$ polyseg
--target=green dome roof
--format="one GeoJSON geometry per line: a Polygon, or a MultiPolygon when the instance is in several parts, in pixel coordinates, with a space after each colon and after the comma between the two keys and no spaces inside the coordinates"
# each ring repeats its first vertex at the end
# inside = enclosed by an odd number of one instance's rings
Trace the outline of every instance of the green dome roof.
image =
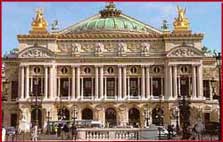
{"type": "Polygon", "coordinates": [[[143,25],[133,21],[131,21],[122,17],[109,17],[105,18],[100,18],[94,19],[83,24],[75,28],[77,32],[86,31],[94,31],[109,30],[126,31],[146,31],[146,29],[143,25]]]}
{"type": "Polygon", "coordinates": [[[136,33],[161,33],[160,31],[137,20],[126,15],[122,14],[120,10],[117,10],[114,3],[111,2],[106,6],[107,7],[99,12],[101,13],[84,21],[82,21],[78,23],[63,30],[61,33],[92,33],[97,32],[95,33],[102,32],[119,32],[130,33],[130,32],[135,34],[136,33]]]}

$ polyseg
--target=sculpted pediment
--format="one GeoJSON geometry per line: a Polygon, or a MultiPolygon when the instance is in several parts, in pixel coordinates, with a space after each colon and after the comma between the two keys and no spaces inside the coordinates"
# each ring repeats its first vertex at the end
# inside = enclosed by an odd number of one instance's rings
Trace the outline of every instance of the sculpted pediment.
{"type": "Polygon", "coordinates": [[[54,56],[54,53],[48,49],[44,47],[31,47],[27,48],[20,52],[18,56],[20,58],[50,58],[54,56]]]}
{"type": "Polygon", "coordinates": [[[167,57],[202,57],[203,55],[202,51],[199,50],[193,47],[189,46],[179,46],[181,47],[176,47],[172,49],[167,53],[167,57]]]}

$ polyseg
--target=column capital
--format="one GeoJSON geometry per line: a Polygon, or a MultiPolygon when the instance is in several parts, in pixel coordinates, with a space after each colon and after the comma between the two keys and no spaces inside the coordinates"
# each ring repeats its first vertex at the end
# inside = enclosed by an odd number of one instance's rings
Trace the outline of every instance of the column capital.
{"type": "Polygon", "coordinates": [[[80,65],[71,65],[71,68],[76,68],[80,67],[80,65]]]}

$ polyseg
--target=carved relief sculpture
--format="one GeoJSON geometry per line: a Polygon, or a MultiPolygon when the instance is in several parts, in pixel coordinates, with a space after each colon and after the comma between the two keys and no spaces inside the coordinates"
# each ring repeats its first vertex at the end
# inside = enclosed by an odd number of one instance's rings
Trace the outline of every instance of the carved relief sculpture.
{"type": "Polygon", "coordinates": [[[104,44],[100,43],[96,43],[95,52],[95,56],[102,56],[104,51],[104,44]]]}
{"type": "Polygon", "coordinates": [[[141,55],[144,56],[148,56],[149,54],[150,44],[148,43],[142,43],[141,46],[141,55]]]}
{"type": "Polygon", "coordinates": [[[126,56],[127,48],[127,44],[122,42],[120,43],[118,43],[118,56],[126,56]]]}
{"type": "Polygon", "coordinates": [[[74,43],[72,44],[71,45],[71,49],[73,57],[74,56],[80,56],[81,46],[82,45],[78,43],[74,43]]]}

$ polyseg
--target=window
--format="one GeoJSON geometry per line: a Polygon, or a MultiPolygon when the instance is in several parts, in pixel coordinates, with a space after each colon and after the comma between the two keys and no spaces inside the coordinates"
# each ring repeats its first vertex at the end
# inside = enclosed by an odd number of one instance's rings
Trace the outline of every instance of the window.
{"type": "Polygon", "coordinates": [[[63,97],[67,97],[68,95],[68,89],[69,85],[68,78],[61,78],[60,81],[60,95],[63,97]]]}
{"type": "Polygon", "coordinates": [[[11,88],[11,100],[16,100],[16,99],[18,96],[18,81],[12,81],[11,88]]]}
{"type": "Polygon", "coordinates": [[[138,96],[138,88],[139,90],[138,83],[138,78],[130,78],[130,96],[138,96]]]}
{"type": "Polygon", "coordinates": [[[91,72],[90,68],[88,67],[87,66],[84,70],[85,73],[87,74],[91,72]]]}
{"type": "Polygon", "coordinates": [[[67,74],[68,73],[68,69],[66,67],[62,67],[61,72],[63,74],[67,74]]]}
{"type": "Polygon", "coordinates": [[[154,67],[153,70],[154,73],[160,73],[160,69],[161,71],[160,67],[154,67]]]}
{"type": "Polygon", "coordinates": [[[210,86],[209,88],[210,84],[209,86],[209,80],[203,80],[203,93],[206,98],[206,99],[210,99],[210,86]]]}
{"type": "Polygon", "coordinates": [[[39,74],[41,70],[40,67],[34,67],[34,69],[33,69],[35,74],[39,74]]]}
{"type": "MultiPolygon", "coordinates": [[[[33,84],[33,92],[32,92],[33,94],[32,95],[34,95],[34,96],[37,95],[37,96],[41,96],[42,95],[42,92],[41,91],[43,90],[41,89],[41,78],[33,78],[32,83],[33,84]]],[[[30,79],[31,80],[31,79],[30,79]]],[[[31,81],[30,82],[31,82],[31,81]]]]}
{"type": "Polygon", "coordinates": [[[160,96],[161,94],[161,78],[153,78],[152,84],[153,90],[153,96],[160,96]]]}
{"type": "Polygon", "coordinates": [[[188,73],[189,70],[187,66],[183,66],[180,68],[181,72],[182,73],[188,73]]]}
{"type": "Polygon", "coordinates": [[[132,67],[130,70],[132,74],[137,73],[137,68],[136,67],[132,67]]]}
{"type": "Polygon", "coordinates": [[[115,79],[113,78],[107,78],[107,96],[115,96],[115,79]]]}
{"type": "Polygon", "coordinates": [[[113,68],[111,67],[110,66],[107,70],[108,73],[110,74],[114,72],[113,68]]]}
{"type": "Polygon", "coordinates": [[[84,83],[83,81],[84,85],[83,87],[84,91],[83,94],[84,92],[84,96],[91,96],[92,92],[92,82],[91,78],[84,78],[84,83]]]}
{"type": "Polygon", "coordinates": [[[18,120],[17,115],[16,113],[12,113],[10,116],[11,120],[10,119],[11,126],[12,126],[16,128],[17,124],[17,118],[18,120]]]}
{"type": "Polygon", "coordinates": [[[183,96],[190,96],[189,85],[189,77],[187,76],[182,76],[180,79],[180,95],[183,96]]]}

